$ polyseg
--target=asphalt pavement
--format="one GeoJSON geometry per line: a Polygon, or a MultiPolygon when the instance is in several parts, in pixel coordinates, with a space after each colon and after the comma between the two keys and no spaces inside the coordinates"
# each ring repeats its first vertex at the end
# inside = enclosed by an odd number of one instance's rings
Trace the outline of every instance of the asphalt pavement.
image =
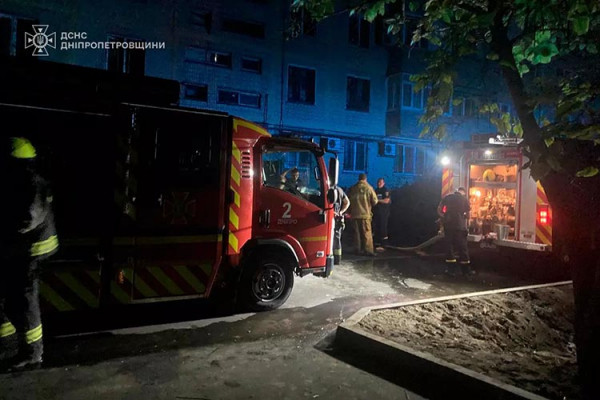
{"type": "Polygon", "coordinates": [[[407,389],[398,385],[391,372],[381,365],[367,365],[335,350],[334,335],[336,326],[362,307],[490,289],[564,280],[569,274],[548,265],[548,257],[515,252],[472,252],[473,264],[478,273],[474,276],[446,273],[441,254],[432,249],[429,254],[418,255],[387,250],[373,259],[348,255],[329,279],[313,277],[296,278],[293,293],[284,306],[272,312],[239,314],[207,302],[168,303],[151,305],[111,315],[100,315],[69,319],[46,316],[44,321],[46,350],[43,369],[0,376],[0,399],[211,399],[392,399],[420,399],[417,388],[407,389]]]}

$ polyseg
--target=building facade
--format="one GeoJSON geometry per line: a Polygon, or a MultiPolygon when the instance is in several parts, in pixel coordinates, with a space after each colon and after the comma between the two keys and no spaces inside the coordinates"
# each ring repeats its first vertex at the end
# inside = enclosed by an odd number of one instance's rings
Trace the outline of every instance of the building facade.
{"type": "MultiPolygon", "coordinates": [[[[427,98],[427,91],[414,92],[410,76],[423,70],[429,45],[424,42],[410,46],[411,25],[407,24],[403,32],[396,37],[388,36],[380,20],[370,23],[344,12],[316,24],[301,12],[290,14],[289,2],[272,0],[184,1],[113,0],[103,1],[80,0],[71,4],[58,0],[17,1],[7,0],[0,5],[0,54],[27,58],[40,46],[28,42],[26,33],[35,34],[32,25],[46,26],[45,35],[56,33],[54,48],[46,45],[47,55],[37,57],[52,61],[175,80],[181,83],[181,106],[224,111],[263,125],[275,134],[296,136],[327,144],[329,149],[336,152],[340,160],[340,184],[345,187],[354,183],[359,173],[366,172],[372,185],[378,177],[384,177],[389,187],[401,186],[427,175],[440,176],[436,161],[444,144],[434,139],[420,137],[421,127],[418,122],[427,98]],[[84,46],[86,42],[154,43],[162,45],[146,48],[84,46]]],[[[486,118],[478,114],[477,105],[487,101],[502,101],[502,89],[493,85],[501,80],[482,62],[474,60],[462,68],[455,96],[464,100],[448,107],[449,137],[454,140],[468,140],[470,135],[495,131],[486,118]]]]}

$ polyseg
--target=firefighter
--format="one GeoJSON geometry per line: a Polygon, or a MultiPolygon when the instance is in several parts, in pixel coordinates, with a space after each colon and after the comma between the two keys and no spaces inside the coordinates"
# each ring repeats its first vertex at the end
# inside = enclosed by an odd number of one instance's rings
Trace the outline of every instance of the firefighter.
{"type": "Polygon", "coordinates": [[[377,196],[372,186],[368,184],[366,174],[361,173],[356,184],[349,189],[348,195],[350,202],[350,213],[352,218],[352,222],[354,230],[355,241],[355,251],[361,255],[375,256],[373,245],[373,239],[371,229],[372,209],[378,201],[377,196]]]}
{"type": "Polygon", "coordinates": [[[43,349],[41,316],[39,305],[39,262],[57,251],[58,243],[51,206],[52,199],[47,182],[36,172],[36,150],[27,139],[19,137],[8,138],[7,145],[2,153],[2,174],[3,184],[12,189],[5,198],[7,202],[7,212],[2,225],[1,239],[0,290],[0,343],[5,344],[10,337],[16,333],[19,347],[17,354],[3,367],[13,371],[35,368],[41,366],[43,349]]]}
{"type": "Polygon", "coordinates": [[[333,245],[334,265],[340,265],[342,254],[342,233],[345,228],[344,214],[348,209],[350,205],[350,202],[347,196],[341,187],[336,186],[336,200],[334,204],[335,220],[333,245]]]}
{"type": "Polygon", "coordinates": [[[464,187],[459,187],[455,192],[444,197],[439,204],[437,210],[442,220],[446,245],[446,260],[447,265],[454,264],[457,262],[456,253],[458,253],[458,261],[461,265],[465,274],[473,272],[470,267],[470,261],[468,252],[467,241],[468,232],[467,227],[468,216],[470,209],[469,201],[466,197],[466,191],[464,187]]]}
{"type": "Polygon", "coordinates": [[[294,193],[300,193],[302,188],[304,187],[304,183],[300,178],[300,172],[297,167],[293,167],[283,172],[280,176],[282,185],[282,189],[287,190],[294,193]],[[291,176],[291,178],[287,178],[288,172],[291,176]]]}

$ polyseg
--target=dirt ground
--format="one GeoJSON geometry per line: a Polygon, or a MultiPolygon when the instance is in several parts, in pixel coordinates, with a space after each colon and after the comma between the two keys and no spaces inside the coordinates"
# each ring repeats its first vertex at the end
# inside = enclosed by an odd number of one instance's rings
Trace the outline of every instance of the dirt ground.
{"type": "Polygon", "coordinates": [[[573,322],[574,310],[572,287],[568,285],[484,296],[373,311],[359,323],[362,328],[373,333],[417,350],[426,352],[446,361],[459,365],[512,385],[551,399],[579,399],[576,381],[577,372],[573,322]]]}

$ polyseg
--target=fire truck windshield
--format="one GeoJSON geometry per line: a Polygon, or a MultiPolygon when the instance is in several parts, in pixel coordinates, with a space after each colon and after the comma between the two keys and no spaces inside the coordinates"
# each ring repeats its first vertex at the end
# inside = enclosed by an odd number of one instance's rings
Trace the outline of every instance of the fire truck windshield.
{"type": "Polygon", "coordinates": [[[300,197],[309,201],[320,207],[323,206],[323,185],[317,159],[314,153],[307,149],[298,149],[274,148],[265,150],[262,156],[262,176],[264,185],[286,191],[296,196],[300,197]]]}

